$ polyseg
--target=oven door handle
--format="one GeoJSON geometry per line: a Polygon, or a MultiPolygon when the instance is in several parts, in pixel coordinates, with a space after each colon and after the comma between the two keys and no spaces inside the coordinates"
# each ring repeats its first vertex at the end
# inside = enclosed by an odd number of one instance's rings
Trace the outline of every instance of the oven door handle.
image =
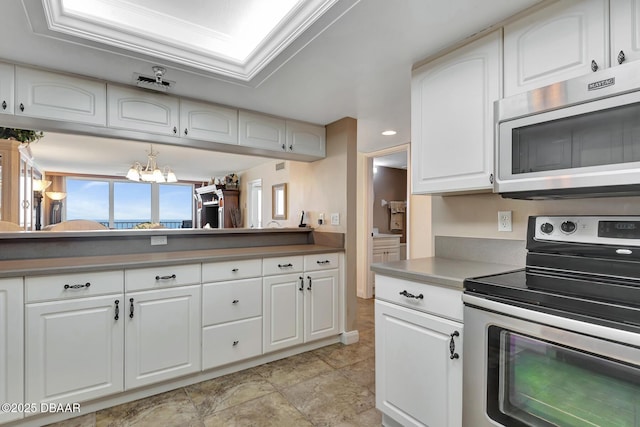
{"type": "Polygon", "coordinates": [[[459,337],[460,335],[458,331],[454,331],[454,332],[450,334],[450,341],[449,346],[450,356],[450,360],[459,359],[459,354],[455,352],[455,343],[454,339],[455,337],[459,337]]]}

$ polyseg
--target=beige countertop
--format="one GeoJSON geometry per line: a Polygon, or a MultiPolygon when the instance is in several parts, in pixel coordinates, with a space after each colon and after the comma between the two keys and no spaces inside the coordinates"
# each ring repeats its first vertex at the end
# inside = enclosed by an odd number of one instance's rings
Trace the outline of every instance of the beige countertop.
{"type": "Polygon", "coordinates": [[[462,289],[464,279],[468,278],[494,274],[521,269],[523,266],[474,261],[437,257],[431,257],[408,260],[404,260],[381,264],[371,264],[371,270],[377,274],[428,284],[437,285],[462,289]]]}
{"type": "Polygon", "coordinates": [[[301,245],[271,246],[204,250],[118,255],[75,257],[47,258],[31,260],[10,260],[0,261],[0,277],[9,277],[33,275],[58,274],[83,271],[147,267],[162,265],[210,262],[271,257],[313,254],[337,252],[343,252],[343,249],[318,245],[308,244],[301,245]]]}

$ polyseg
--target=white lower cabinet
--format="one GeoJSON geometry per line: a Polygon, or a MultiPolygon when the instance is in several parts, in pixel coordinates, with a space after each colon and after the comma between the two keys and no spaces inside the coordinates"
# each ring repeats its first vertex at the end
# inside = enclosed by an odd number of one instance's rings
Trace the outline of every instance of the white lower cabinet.
{"type": "MultiPolygon", "coordinates": [[[[342,331],[340,306],[341,278],[341,253],[326,254],[174,265],[104,271],[93,271],[0,280],[0,321],[12,328],[0,328],[0,398],[1,402],[67,404],[80,403],[109,396],[260,356],[265,353],[336,335],[342,331]]],[[[21,418],[23,413],[2,413],[0,423],[21,418]]]]}
{"type": "MultiPolygon", "coordinates": [[[[23,278],[14,278],[0,279],[0,326],[0,363],[0,403],[24,403],[24,384],[23,380],[24,368],[23,337],[23,312],[24,308],[23,301],[23,278]]],[[[18,411],[12,412],[3,410],[0,414],[0,424],[6,422],[22,418],[24,413],[18,411]]]]}
{"type": "Polygon", "coordinates": [[[462,355],[462,340],[463,324],[384,302],[376,301],[375,305],[376,315],[376,407],[404,426],[461,426],[462,408],[462,365],[459,359],[451,359],[450,345],[452,338],[455,344],[455,354],[462,355]]]}
{"type": "Polygon", "coordinates": [[[339,311],[338,307],[339,295],[339,275],[338,270],[330,270],[306,273],[306,283],[304,299],[304,341],[307,342],[339,334],[339,311]]]}
{"type": "Polygon", "coordinates": [[[123,307],[123,293],[111,295],[34,303],[26,305],[26,370],[25,375],[26,389],[25,402],[73,403],[79,402],[123,391],[123,362],[125,317],[123,307]]]}
{"type": "Polygon", "coordinates": [[[187,266],[161,267],[155,270],[159,277],[154,280],[143,280],[150,271],[143,269],[66,274],[60,275],[26,277],[25,342],[25,402],[76,403],[102,397],[137,387],[201,371],[201,303],[200,264],[187,266]],[[158,287],[154,289],[125,292],[125,276],[129,282],[126,289],[158,287]],[[164,268],[169,270],[171,279],[165,281],[164,268]],[[183,281],[196,281],[197,284],[178,285],[183,281]]]}
{"type": "Polygon", "coordinates": [[[194,285],[165,289],[126,293],[126,320],[125,388],[128,389],[200,371],[201,367],[201,337],[200,330],[201,320],[200,285],[194,285]]]}
{"type": "Polygon", "coordinates": [[[280,276],[264,277],[263,282],[264,331],[263,348],[265,353],[304,343],[303,323],[304,319],[304,277],[300,274],[289,274],[280,276]]]}
{"type": "Polygon", "coordinates": [[[380,293],[376,295],[375,312],[376,407],[383,413],[383,421],[386,426],[419,426],[462,427],[462,375],[463,325],[460,314],[461,308],[460,291],[379,276],[377,280],[380,293]],[[441,313],[446,312],[451,318],[442,317],[441,313]]]}
{"type": "MultiPolygon", "coordinates": [[[[340,285],[340,277],[338,265],[338,254],[304,256],[305,270],[290,274],[264,277],[263,282],[264,332],[263,345],[265,353],[282,349],[298,344],[336,335],[340,333],[339,293],[340,285]]],[[[268,269],[268,260],[264,260],[264,269],[268,269]]],[[[290,263],[282,264],[283,260],[278,260],[279,265],[287,265],[290,263]]],[[[294,268],[299,264],[293,261],[294,268]]]]}
{"type": "MultiPolygon", "coordinates": [[[[203,288],[203,318],[202,341],[202,369],[208,369],[249,358],[262,354],[262,278],[254,278],[213,283],[204,283],[203,288]]],[[[236,271],[241,270],[241,263],[237,263],[236,271]]],[[[261,260],[257,260],[256,264],[261,266],[261,260]]]]}

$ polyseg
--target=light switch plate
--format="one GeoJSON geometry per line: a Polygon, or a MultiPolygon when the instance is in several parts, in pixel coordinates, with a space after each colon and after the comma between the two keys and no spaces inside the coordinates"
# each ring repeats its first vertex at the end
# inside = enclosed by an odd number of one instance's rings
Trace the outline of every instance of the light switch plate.
{"type": "Polygon", "coordinates": [[[338,225],[340,224],[339,213],[332,213],[331,216],[331,225],[338,225]]]}

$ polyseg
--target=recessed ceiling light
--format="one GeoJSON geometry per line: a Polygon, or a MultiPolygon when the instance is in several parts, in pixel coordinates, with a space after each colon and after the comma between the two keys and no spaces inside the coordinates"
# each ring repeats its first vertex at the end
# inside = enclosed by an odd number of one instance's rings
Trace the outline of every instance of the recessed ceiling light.
{"type": "Polygon", "coordinates": [[[388,136],[396,135],[397,132],[393,130],[386,130],[382,132],[382,135],[387,136],[388,136]]]}

